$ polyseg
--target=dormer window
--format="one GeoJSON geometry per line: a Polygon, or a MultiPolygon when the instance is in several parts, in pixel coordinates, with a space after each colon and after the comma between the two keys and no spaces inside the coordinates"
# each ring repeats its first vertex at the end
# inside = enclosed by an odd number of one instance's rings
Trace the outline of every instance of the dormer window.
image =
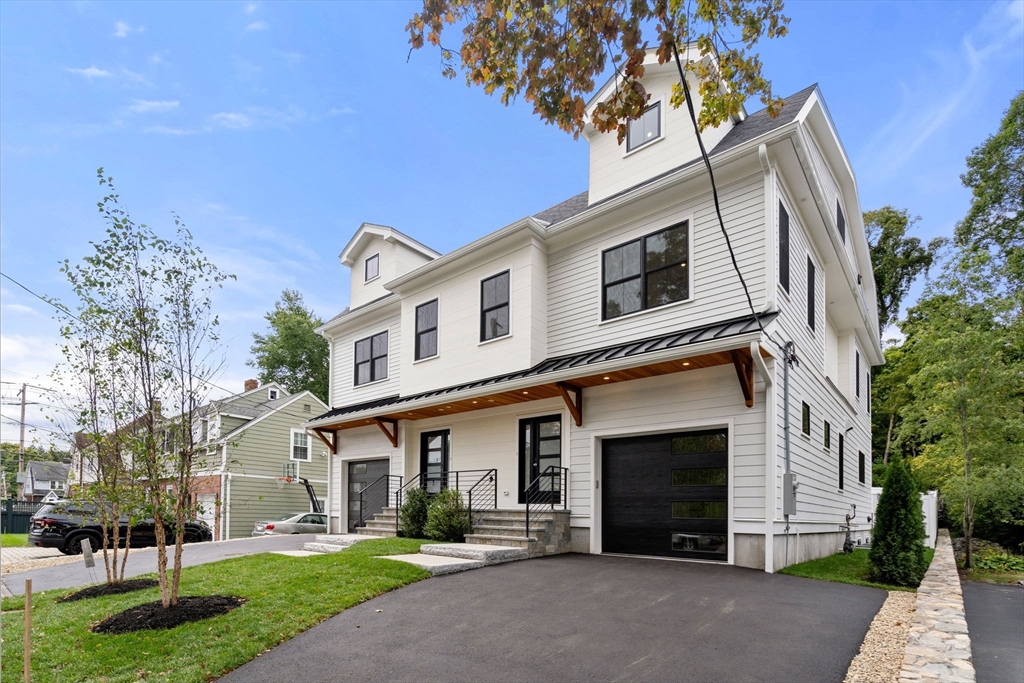
{"type": "Polygon", "coordinates": [[[268,400],[275,400],[279,397],[279,393],[278,389],[274,388],[268,388],[268,400]]]}
{"type": "Polygon", "coordinates": [[[628,125],[627,146],[627,152],[630,152],[661,137],[661,103],[657,102],[645,110],[644,114],[639,119],[630,121],[628,125]]]}
{"type": "Polygon", "coordinates": [[[379,276],[379,254],[375,254],[365,259],[365,281],[368,282],[375,279],[379,276]]]}

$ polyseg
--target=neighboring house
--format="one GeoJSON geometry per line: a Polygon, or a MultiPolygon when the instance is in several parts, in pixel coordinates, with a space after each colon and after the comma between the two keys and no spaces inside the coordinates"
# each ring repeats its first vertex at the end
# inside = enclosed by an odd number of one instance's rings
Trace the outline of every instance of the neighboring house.
{"type": "MultiPolygon", "coordinates": [[[[844,534],[840,527],[856,505],[855,526],[871,508],[870,368],[884,362],[878,331],[874,281],[854,173],[816,85],[787,97],[779,117],[745,113],[702,135],[715,171],[722,216],[757,316],[752,313],[718,224],[709,182],[686,111],[669,106],[676,66],[647,59],[644,83],[651,105],[620,146],[615,135],[583,131],[590,148],[589,190],[541,212],[530,215],[443,256],[392,228],[363,223],[339,256],[351,270],[351,307],[319,328],[331,344],[331,409],[306,423],[331,450],[330,528],[393,529],[382,495],[371,501],[371,491],[388,488],[387,507],[402,486],[455,487],[467,495],[483,471],[494,471],[496,507],[509,512],[482,518],[467,541],[533,546],[519,531],[527,499],[570,510],[565,528],[550,528],[545,552],[619,553],[712,560],[770,570],[841,550],[844,534]],[[788,372],[788,440],[783,345],[792,340],[798,362],[788,372]]],[[[592,99],[589,111],[616,86],[611,80],[592,99]]]]}
{"type": "MultiPolygon", "coordinates": [[[[311,501],[299,478],[308,479],[321,503],[326,504],[328,465],[327,450],[302,426],[305,421],[327,409],[326,405],[310,392],[305,391],[291,395],[275,383],[260,387],[255,380],[246,380],[244,392],[202,406],[194,426],[196,442],[200,444],[196,468],[195,501],[200,507],[199,518],[211,525],[216,540],[250,536],[255,522],[311,509],[311,501]]],[[[74,466],[85,486],[96,480],[95,456],[88,447],[86,439],[76,439],[74,466]]],[[[172,430],[166,430],[165,437],[168,443],[173,439],[172,430]]]]}
{"type": "Polygon", "coordinates": [[[22,490],[21,499],[30,502],[48,502],[56,497],[62,497],[67,491],[70,465],[66,463],[41,461],[27,461],[26,470],[19,485],[22,490]]]}

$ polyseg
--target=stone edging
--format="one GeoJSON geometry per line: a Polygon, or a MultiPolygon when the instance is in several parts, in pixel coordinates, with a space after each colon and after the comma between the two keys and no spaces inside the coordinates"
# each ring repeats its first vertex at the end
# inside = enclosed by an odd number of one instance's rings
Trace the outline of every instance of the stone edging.
{"type": "Polygon", "coordinates": [[[916,607],[910,629],[899,681],[940,681],[952,683],[974,683],[976,679],[959,577],[948,531],[944,529],[939,531],[934,558],[917,592],[916,607]]]}

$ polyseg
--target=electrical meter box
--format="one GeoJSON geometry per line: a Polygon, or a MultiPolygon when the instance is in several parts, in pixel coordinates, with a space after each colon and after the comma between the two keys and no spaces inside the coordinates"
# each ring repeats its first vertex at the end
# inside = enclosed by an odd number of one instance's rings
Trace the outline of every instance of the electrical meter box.
{"type": "Polygon", "coordinates": [[[793,472],[785,472],[783,476],[783,515],[788,516],[797,514],[796,496],[799,485],[797,475],[793,472]]]}

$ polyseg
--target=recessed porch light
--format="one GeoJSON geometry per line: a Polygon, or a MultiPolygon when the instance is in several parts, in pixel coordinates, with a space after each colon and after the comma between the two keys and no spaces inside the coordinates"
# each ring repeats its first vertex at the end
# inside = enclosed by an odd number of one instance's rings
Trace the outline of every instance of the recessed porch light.
{"type": "Polygon", "coordinates": [[[479,402],[475,400],[472,401],[473,404],[477,404],[479,402]]]}
{"type": "Polygon", "coordinates": [[[603,379],[606,380],[606,381],[611,379],[610,376],[604,376],[603,379]]]}
{"type": "Polygon", "coordinates": [[[528,394],[529,392],[524,390],[522,393],[524,394],[528,394]]]}
{"type": "Polygon", "coordinates": [[[685,366],[689,366],[690,364],[690,362],[688,361],[684,361],[683,364],[685,366]]]}

